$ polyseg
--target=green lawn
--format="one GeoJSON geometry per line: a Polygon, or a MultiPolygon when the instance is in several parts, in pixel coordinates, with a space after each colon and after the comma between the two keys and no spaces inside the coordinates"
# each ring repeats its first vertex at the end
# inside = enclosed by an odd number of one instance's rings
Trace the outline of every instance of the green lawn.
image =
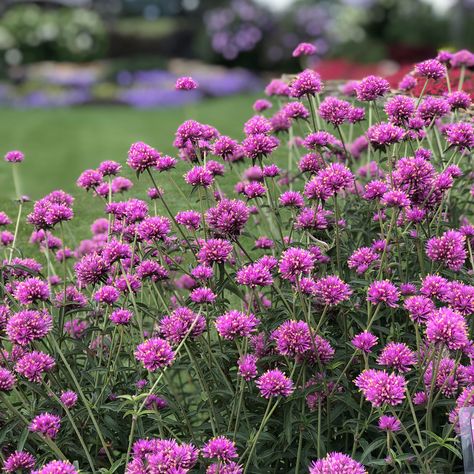
{"type": "MultiPolygon", "coordinates": [[[[27,158],[20,168],[22,193],[36,200],[54,189],[63,189],[76,197],[75,209],[76,219],[71,225],[78,239],[88,237],[90,221],[102,214],[103,206],[101,201],[76,188],[75,181],[83,169],[96,167],[101,161],[108,159],[125,163],[129,146],[133,142],[141,140],[153,146],[163,153],[175,155],[175,150],[172,146],[175,131],[180,123],[188,117],[217,127],[221,133],[241,139],[243,122],[253,114],[251,106],[256,96],[236,96],[230,98],[209,100],[185,109],[139,110],[121,107],[88,107],[67,109],[35,110],[18,110],[6,109],[0,110],[0,154],[12,149],[22,150],[27,158]]],[[[16,205],[12,201],[14,190],[9,165],[4,162],[0,168],[0,210],[5,210],[13,220],[16,214],[16,205]]],[[[169,182],[168,175],[157,175],[158,184],[165,189],[168,201],[177,209],[185,207],[177,191],[169,182]]],[[[150,184],[144,175],[139,184],[125,165],[125,176],[133,179],[135,186],[129,196],[144,197],[146,189],[150,184]]],[[[175,180],[184,185],[181,177],[187,168],[184,163],[180,163],[174,173],[175,180]]],[[[23,240],[32,228],[23,227],[21,235],[23,240]]]]}

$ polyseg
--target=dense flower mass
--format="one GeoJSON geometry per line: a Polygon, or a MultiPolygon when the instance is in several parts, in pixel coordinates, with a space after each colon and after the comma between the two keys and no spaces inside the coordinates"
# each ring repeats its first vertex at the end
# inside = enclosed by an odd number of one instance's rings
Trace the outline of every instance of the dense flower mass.
{"type": "MultiPolygon", "coordinates": [[[[413,66],[393,91],[384,77],[370,76],[341,85],[324,83],[310,57],[323,42],[306,43],[284,36],[292,65],[303,63],[309,68],[271,81],[262,97],[248,105],[244,123],[236,123],[237,109],[215,114],[227,131],[226,119],[240,136],[223,135],[214,126],[188,119],[178,126],[169,156],[140,141],[131,145],[127,155],[112,157],[102,145],[95,166],[80,173],[76,183],[82,199],[57,189],[30,204],[17,188],[6,212],[0,211],[0,245],[4,252],[0,264],[0,452],[5,473],[76,474],[80,472],[124,472],[128,474],[182,474],[198,471],[210,474],[303,473],[462,472],[457,437],[465,423],[463,407],[474,407],[474,283],[473,170],[474,128],[471,115],[474,54],[466,50],[440,53],[413,66]]],[[[204,16],[207,29],[239,22],[272,24],[252,2],[234,1],[214,15],[204,16]]],[[[194,78],[136,73],[136,77],[175,83],[173,94],[186,102],[209,92],[209,80],[199,73],[200,91],[194,78]]],[[[22,182],[23,153],[14,150],[5,156],[12,186],[22,182]]],[[[312,6],[298,17],[302,33],[315,30],[312,6]]],[[[262,33],[252,27],[236,28],[235,44],[257,37],[262,33]]],[[[235,87],[224,73],[218,87],[227,90],[235,87]]],[[[36,151],[35,136],[25,149],[36,151]]]]}

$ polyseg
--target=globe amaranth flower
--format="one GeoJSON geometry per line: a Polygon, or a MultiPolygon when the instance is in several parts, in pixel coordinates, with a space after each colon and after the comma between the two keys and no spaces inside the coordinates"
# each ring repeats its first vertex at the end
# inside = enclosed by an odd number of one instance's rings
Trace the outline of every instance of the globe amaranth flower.
{"type": "Polygon", "coordinates": [[[218,459],[224,463],[230,461],[234,458],[238,458],[237,450],[234,442],[223,436],[220,436],[213,438],[206,443],[205,443],[201,450],[203,457],[208,458],[214,458],[218,459]]]}
{"type": "Polygon", "coordinates": [[[243,193],[249,200],[252,199],[265,195],[267,191],[265,187],[262,183],[256,181],[252,181],[254,182],[247,183],[244,187],[243,193]]]}
{"type": "Polygon", "coordinates": [[[398,189],[388,190],[388,191],[384,193],[380,200],[381,204],[387,207],[404,208],[410,206],[411,202],[409,198],[405,192],[398,189]]]}
{"type": "Polygon", "coordinates": [[[164,399],[154,394],[148,394],[145,400],[145,407],[149,410],[155,410],[159,411],[164,409],[168,407],[168,402],[164,399]]]}
{"type": "Polygon", "coordinates": [[[293,393],[294,387],[292,380],[286,376],[283,372],[277,369],[267,371],[257,379],[256,384],[260,392],[261,396],[267,399],[280,396],[287,397],[293,393]]]}
{"type": "Polygon", "coordinates": [[[383,280],[381,281],[376,281],[371,284],[368,289],[367,296],[368,301],[374,304],[379,304],[383,303],[390,307],[394,308],[398,306],[398,301],[400,294],[398,290],[395,285],[388,280],[383,280]]]}
{"type": "Polygon", "coordinates": [[[297,355],[301,355],[310,349],[312,342],[312,337],[310,333],[310,330],[306,322],[301,321],[287,320],[272,333],[272,339],[275,341],[278,353],[284,356],[294,357],[297,355]]]}
{"type": "Polygon", "coordinates": [[[471,149],[474,145],[474,129],[470,123],[464,122],[455,123],[449,124],[444,128],[443,132],[446,136],[446,140],[450,146],[455,147],[462,149],[471,149]]]}
{"type": "Polygon", "coordinates": [[[68,461],[53,460],[49,462],[37,471],[34,471],[34,474],[78,474],[78,472],[74,466],[68,461]]]}
{"type": "Polygon", "coordinates": [[[102,184],[103,180],[103,175],[99,171],[92,169],[88,169],[83,172],[78,178],[76,182],[77,186],[82,188],[86,190],[93,189],[102,184]]]}
{"type": "Polygon", "coordinates": [[[469,68],[474,66],[474,55],[470,50],[462,49],[453,54],[450,61],[452,68],[470,67],[469,68]]]}
{"type": "Polygon", "coordinates": [[[198,84],[192,77],[188,76],[183,76],[185,77],[180,77],[176,80],[175,87],[178,90],[188,91],[191,90],[198,88],[198,84]]]}
{"type": "Polygon", "coordinates": [[[449,114],[451,110],[450,104],[446,99],[441,97],[427,96],[423,100],[419,107],[417,112],[420,118],[424,120],[426,124],[430,124],[434,119],[440,118],[449,114]]]}
{"type": "Polygon", "coordinates": [[[445,76],[446,72],[446,67],[440,62],[436,59],[429,59],[418,63],[415,66],[415,70],[418,75],[427,79],[432,79],[436,80],[441,78],[445,76]]]}
{"type": "Polygon", "coordinates": [[[253,110],[259,113],[269,109],[272,108],[272,103],[269,101],[265,99],[257,99],[252,106],[253,110]]]}
{"type": "Polygon", "coordinates": [[[470,285],[467,285],[457,281],[452,281],[447,283],[446,288],[447,291],[440,297],[441,300],[453,309],[466,317],[474,312],[474,287],[470,285]]]}
{"type": "Polygon", "coordinates": [[[202,166],[195,166],[183,176],[186,182],[194,187],[198,186],[207,187],[211,186],[214,181],[214,177],[212,173],[206,167],[202,166]]]}
{"type": "Polygon", "coordinates": [[[18,283],[14,293],[15,298],[23,305],[29,305],[38,301],[47,301],[50,295],[48,284],[44,282],[40,279],[36,277],[31,277],[22,282],[18,283]]]}
{"type": "Polygon", "coordinates": [[[305,186],[305,196],[309,199],[320,199],[325,200],[338,193],[351,187],[354,182],[354,177],[351,171],[345,166],[340,163],[334,163],[317,172],[317,173],[305,186]]]}
{"type": "Polygon", "coordinates": [[[25,346],[31,343],[32,341],[42,339],[48,334],[52,327],[52,316],[45,311],[25,310],[12,315],[8,321],[6,327],[6,334],[11,342],[18,345],[25,346]]]}
{"type": "Polygon", "coordinates": [[[178,344],[187,336],[193,338],[199,337],[206,330],[206,321],[203,316],[194,312],[190,309],[186,307],[179,307],[173,311],[170,315],[164,316],[159,323],[159,329],[161,334],[169,341],[174,344],[178,344]]]}
{"type": "Polygon", "coordinates": [[[438,275],[428,275],[422,280],[422,284],[420,289],[420,293],[425,296],[430,298],[434,298],[441,299],[445,296],[448,291],[448,281],[444,278],[438,275]]]}
{"type": "Polygon", "coordinates": [[[295,48],[292,53],[292,57],[310,56],[316,54],[316,46],[313,44],[305,42],[300,42],[295,48]]]}
{"type": "Polygon", "coordinates": [[[358,334],[351,340],[351,344],[357,349],[361,350],[361,351],[366,353],[370,353],[372,348],[377,344],[378,338],[373,334],[369,332],[365,331],[358,334]]]}
{"type": "Polygon", "coordinates": [[[245,122],[244,127],[244,132],[248,137],[249,135],[270,134],[272,131],[272,126],[270,120],[265,117],[261,115],[255,115],[245,122]]]}
{"type": "Polygon", "coordinates": [[[132,144],[128,152],[128,156],[127,163],[129,167],[138,173],[142,173],[148,169],[154,168],[157,166],[160,155],[159,152],[152,147],[143,142],[137,142],[132,144]]]}
{"type": "Polygon", "coordinates": [[[402,141],[405,135],[405,130],[395,125],[388,123],[381,122],[372,126],[367,130],[366,135],[369,142],[372,146],[376,149],[384,150],[386,147],[399,142],[402,141]]]}
{"type": "Polygon", "coordinates": [[[448,94],[447,97],[448,102],[450,105],[452,110],[463,109],[468,109],[472,103],[471,96],[467,93],[461,90],[457,91],[454,91],[448,94]]]}
{"type": "Polygon", "coordinates": [[[24,159],[24,155],[21,151],[15,150],[7,152],[4,158],[6,162],[13,163],[19,163],[23,161],[24,159]]]}
{"type": "Polygon", "coordinates": [[[100,303],[104,303],[108,305],[112,305],[114,303],[119,299],[120,293],[116,288],[110,285],[105,285],[96,291],[93,296],[94,300],[100,303]]]}
{"type": "Polygon", "coordinates": [[[146,241],[155,242],[159,240],[163,240],[167,237],[171,230],[171,223],[169,219],[165,217],[159,216],[155,216],[151,217],[147,217],[137,225],[137,232],[140,238],[146,241]]]}
{"type": "Polygon", "coordinates": [[[279,198],[279,202],[282,206],[287,207],[291,207],[300,208],[304,206],[304,199],[300,192],[294,191],[286,191],[281,194],[279,198]]]}
{"type": "Polygon", "coordinates": [[[269,286],[273,283],[273,279],[270,271],[268,267],[259,262],[254,263],[246,266],[238,270],[236,277],[236,281],[241,285],[249,286],[251,288],[255,288],[258,286],[264,287],[265,286],[269,286]]]}
{"type": "Polygon", "coordinates": [[[48,438],[53,439],[57,436],[61,426],[60,421],[60,417],[49,413],[43,413],[33,418],[33,419],[29,426],[29,430],[32,432],[36,432],[48,438]]]}
{"type": "Polygon", "coordinates": [[[196,230],[199,228],[201,220],[201,214],[196,211],[189,210],[189,211],[179,211],[175,217],[176,222],[184,226],[189,230],[196,230]]]}
{"type": "Polygon", "coordinates": [[[388,373],[384,371],[372,369],[366,369],[354,380],[355,384],[363,394],[367,401],[371,403],[374,408],[386,405],[395,406],[401,404],[405,398],[406,381],[403,376],[388,373]]]}
{"type": "Polygon", "coordinates": [[[379,261],[379,256],[373,249],[369,247],[361,247],[354,251],[348,260],[348,264],[349,268],[355,269],[356,273],[361,274],[365,273],[369,269],[373,263],[379,261]]]}
{"type": "Polygon", "coordinates": [[[317,173],[321,169],[325,166],[323,159],[320,154],[316,153],[308,153],[303,155],[298,163],[298,167],[301,172],[317,173]]]}
{"type": "Polygon", "coordinates": [[[215,324],[217,331],[221,337],[228,340],[232,340],[238,337],[248,337],[255,332],[260,321],[254,314],[250,313],[247,314],[236,310],[231,310],[216,318],[215,324]]]}
{"type": "Polygon", "coordinates": [[[216,300],[217,296],[211,289],[203,287],[199,287],[201,288],[196,288],[191,292],[190,296],[190,300],[195,303],[200,304],[208,304],[212,303],[216,300]]]}
{"type": "Polygon", "coordinates": [[[283,81],[280,79],[274,79],[270,81],[270,82],[265,88],[265,94],[268,96],[289,96],[290,94],[290,89],[288,85],[283,81]]]}
{"type": "Polygon", "coordinates": [[[462,365],[458,365],[454,359],[447,357],[443,357],[440,361],[436,363],[436,375],[433,381],[434,371],[434,365],[432,361],[426,367],[423,379],[428,394],[432,386],[437,389],[446,397],[454,397],[457,393],[461,383],[467,382],[467,380],[463,380],[465,375],[469,378],[469,372],[470,368],[466,368],[462,365]]]}
{"type": "Polygon", "coordinates": [[[125,309],[116,309],[118,310],[114,310],[110,315],[109,318],[112,322],[113,323],[117,325],[125,325],[129,324],[133,317],[133,313],[129,310],[125,309]]]}
{"type": "Polygon", "coordinates": [[[462,267],[467,256],[465,245],[465,237],[460,231],[448,230],[440,237],[434,237],[428,240],[426,247],[426,253],[429,258],[435,262],[439,262],[446,266],[451,270],[455,271],[459,271],[462,267]]]}
{"type": "Polygon", "coordinates": [[[309,474],[367,474],[367,472],[362,464],[354,460],[347,455],[339,452],[331,452],[324,458],[313,461],[309,468],[309,474]]]}
{"type": "Polygon", "coordinates": [[[370,75],[361,80],[358,84],[356,90],[357,98],[362,101],[373,101],[389,92],[390,88],[388,81],[378,76],[370,75]]]}
{"type": "Polygon", "coordinates": [[[17,471],[31,471],[34,467],[36,460],[34,456],[29,453],[25,451],[15,451],[6,458],[4,463],[3,468],[7,473],[13,473],[17,471]]]}
{"type": "Polygon", "coordinates": [[[290,86],[290,92],[292,97],[300,98],[305,95],[313,95],[317,94],[322,91],[323,85],[319,74],[312,70],[306,69],[297,75],[295,79],[291,82],[290,86]]]}
{"type": "Polygon", "coordinates": [[[401,423],[399,419],[393,416],[383,415],[379,418],[378,423],[378,425],[379,429],[384,431],[391,432],[396,432],[401,430],[401,423]]]}
{"type": "Polygon", "coordinates": [[[228,260],[231,253],[233,249],[232,245],[229,241],[222,239],[207,239],[209,240],[200,243],[200,249],[197,254],[198,261],[205,264],[210,265],[214,263],[223,263],[228,260]]]}
{"type": "Polygon", "coordinates": [[[415,110],[415,101],[413,98],[403,95],[398,95],[389,99],[385,104],[384,109],[391,122],[396,125],[402,125],[406,123],[410,117],[414,114],[415,110]]]}
{"type": "Polygon", "coordinates": [[[43,374],[52,370],[55,366],[55,359],[49,355],[39,351],[33,351],[25,354],[18,360],[15,366],[15,371],[27,379],[32,382],[39,383],[41,382],[43,374]]]}
{"type": "Polygon", "coordinates": [[[295,247],[291,247],[282,253],[279,263],[279,273],[283,279],[293,282],[298,278],[308,274],[312,271],[315,263],[314,257],[309,251],[295,247]]]}
{"type": "Polygon", "coordinates": [[[155,260],[142,260],[136,268],[136,275],[142,280],[149,279],[154,282],[161,281],[169,278],[169,271],[155,260]]]}
{"type": "Polygon", "coordinates": [[[407,92],[415,88],[417,84],[417,79],[413,76],[410,74],[406,74],[398,84],[398,89],[402,91],[407,92]]]}
{"type": "Polygon", "coordinates": [[[96,253],[92,253],[85,256],[75,264],[74,268],[78,282],[82,286],[86,286],[90,284],[95,284],[104,279],[108,272],[109,267],[103,258],[96,253]]]}
{"type": "Polygon", "coordinates": [[[8,370],[8,369],[1,367],[0,368],[0,392],[6,392],[11,391],[14,387],[16,383],[16,379],[13,373],[8,370]]]}
{"type": "Polygon", "coordinates": [[[248,136],[242,141],[242,145],[245,155],[246,156],[254,160],[264,157],[271,154],[278,146],[280,142],[276,137],[261,133],[259,134],[253,134],[248,136]]]}
{"type": "Polygon", "coordinates": [[[425,296],[421,295],[414,295],[407,298],[404,302],[404,308],[409,312],[409,316],[411,320],[417,323],[424,323],[428,318],[435,308],[434,302],[425,296]]]}
{"type": "Polygon", "coordinates": [[[456,350],[464,348],[469,342],[466,320],[461,314],[449,308],[442,307],[436,310],[430,315],[426,323],[426,337],[428,342],[445,344],[450,350],[456,350]]]}
{"type": "Polygon", "coordinates": [[[98,171],[104,176],[112,176],[117,175],[120,171],[122,167],[123,166],[119,163],[111,160],[108,160],[101,162],[97,170],[98,171]]]}
{"type": "Polygon", "coordinates": [[[244,380],[249,381],[256,378],[258,372],[256,362],[257,364],[257,357],[252,354],[247,354],[240,357],[238,361],[238,373],[244,380]]]}
{"type": "Polygon", "coordinates": [[[317,280],[316,283],[314,293],[316,298],[321,304],[329,306],[334,306],[348,299],[352,293],[350,287],[337,276],[333,275],[330,275],[317,280]]]}
{"type": "Polygon", "coordinates": [[[78,394],[71,390],[67,390],[62,392],[59,398],[62,404],[69,409],[73,408],[76,404],[78,399],[78,394]]]}
{"type": "Polygon", "coordinates": [[[154,337],[146,340],[137,346],[134,354],[137,360],[139,360],[147,370],[154,372],[167,366],[171,365],[175,357],[175,354],[169,343],[165,340],[158,337],[154,337]]]}
{"type": "Polygon", "coordinates": [[[336,127],[341,125],[348,120],[351,109],[351,105],[346,101],[337,98],[332,96],[327,96],[321,103],[319,107],[319,115],[327,122],[331,124],[336,127]]]}
{"type": "Polygon", "coordinates": [[[377,364],[389,367],[399,372],[408,372],[416,362],[416,358],[414,353],[405,343],[390,342],[384,347],[377,360],[377,364]]]}
{"type": "Polygon", "coordinates": [[[281,112],[289,119],[306,119],[309,117],[309,113],[305,106],[300,102],[295,101],[293,102],[289,102],[282,107],[281,112]]]}
{"type": "Polygon", "coordinates": [[[244,471],[242,465],[238,464],[233,461],[222,463],[220,462],[209,465],[206,471],[206,474],[243,474],[244,471]]]}

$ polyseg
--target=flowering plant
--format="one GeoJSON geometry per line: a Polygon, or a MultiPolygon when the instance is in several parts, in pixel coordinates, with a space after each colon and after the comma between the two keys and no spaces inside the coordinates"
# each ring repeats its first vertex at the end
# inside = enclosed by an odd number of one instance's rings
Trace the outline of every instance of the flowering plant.
{"type": "MultiPolygon", "coordinates": [[[[254,106],[257,113],[243,125],[245,137],[240,142],[207,125],[189,119],[179,126],[173,143],[187,171],[177,189],[183,201],[176,210],[159,184],[172,178],[179,161],[139,141],[130,147],[127,164],[140,180],[149,180],[148,200],[119,198],[134,187],[117,161],[105,161],[78,176],[77,185],[103,202],[105,215],[91,224],[92,237],[75,245],[70,227],[74,225],[73,197],[58,189],[36,202],[25,220],[33,227],[31,243],[39,248],[37,259],[24,258],[17,239],[24,206],[17,179],[24,155],[16,150],[5,155],[17,186],[18,214],[15,222],[0,212],[0,225],[15,227],[0,234],[6,255],[1,268],[1,324],[0,395],[4,471],[27,470],[45,474],[63,472],[187,473],[288,473],[441,472],[454,472],[460,467],[459,410],[474,405],[474,373],[471,322],[474,305],[474,289],[469,280],[474,269],[470,163],[474,131],[466,112],[472,100],[461,88],[442,97],[393,93],[383,78],[370,76],[344,89],[345,97],[325,96],[323,82],[316,72],[308,68],[289,80],[274,79],[254,106]],[[230,179],[236,173],[235,196],[224,196],[218,183],[225,176],[230,179]]],[[[473,67],[472,55],[464,53],[417,64],[411,81],[446,81],[450,90],[449,69],[473,67]]],[[[176,86],[185,91],[199,86],[191,78],[182,78],[176,86]]],[[[314,51],[302,46],[295,56],[314,51]]]]}

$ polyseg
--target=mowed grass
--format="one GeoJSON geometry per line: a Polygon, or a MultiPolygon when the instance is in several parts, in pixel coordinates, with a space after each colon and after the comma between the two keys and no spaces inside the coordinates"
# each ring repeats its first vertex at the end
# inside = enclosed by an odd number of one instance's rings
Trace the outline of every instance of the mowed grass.
{"type": "MultiPolygon", "coordinates": [[[[26,159],[20,166],[21,192],[35,200],[56,189],[62,189],[73,194],[76,199],[74,207],[75,215],[74,221],[69,224],[75,243],[90,236],[89,226],[94,219],[103,215],[104,201],[76,187],[75,181],[84,169],[97,167],[102,160],[114,160],[123,164],[124,176],[129,177],[134,183],[132,190],[119,199],[125,199],[130,197],[145,198],[147,188],[151,186],[148,176],[144,175],[138,181],[125,164],[130,143],[143,141],[153,146],[163,153],[177,156],[172,144],[176,129],[185,119],[190,118],[213,125],[222,133],[237,138],[242,138],[242,123],[253,114],[251,106],[256,97],[250,95],[204,101],[189,108],[152,110],[139,110],[122,107],[87,107],[79,108],[20,110],[0,109],[0,152],[2,156],[7,150],[18,149],[25,153],[26,159]]],[[[14,190],[10,165],[4,162],[0,167],[0,210],[6,211],[12,219],[16,219],[17,205],[14,201],[14,190]]],[[[170,174],[155,174],[157,184],[164,188],[166,199],[174,211],[186,208],[186,204],[170,179],[170,174]]],[[[189,186],[185,185],[182,176],[188,168],[185,163],[180,162],[171,175],[176,183],[188,194],[189,186]]],[[[19,243],[23,249],[32,228],[22,223],[19,243]]],[[[236,181],[223,179],[218,183],[224,191],[229,191],[236,181]]],[[[32,204],[26,204],[24,214],[31,211],[32,204]]]]}

